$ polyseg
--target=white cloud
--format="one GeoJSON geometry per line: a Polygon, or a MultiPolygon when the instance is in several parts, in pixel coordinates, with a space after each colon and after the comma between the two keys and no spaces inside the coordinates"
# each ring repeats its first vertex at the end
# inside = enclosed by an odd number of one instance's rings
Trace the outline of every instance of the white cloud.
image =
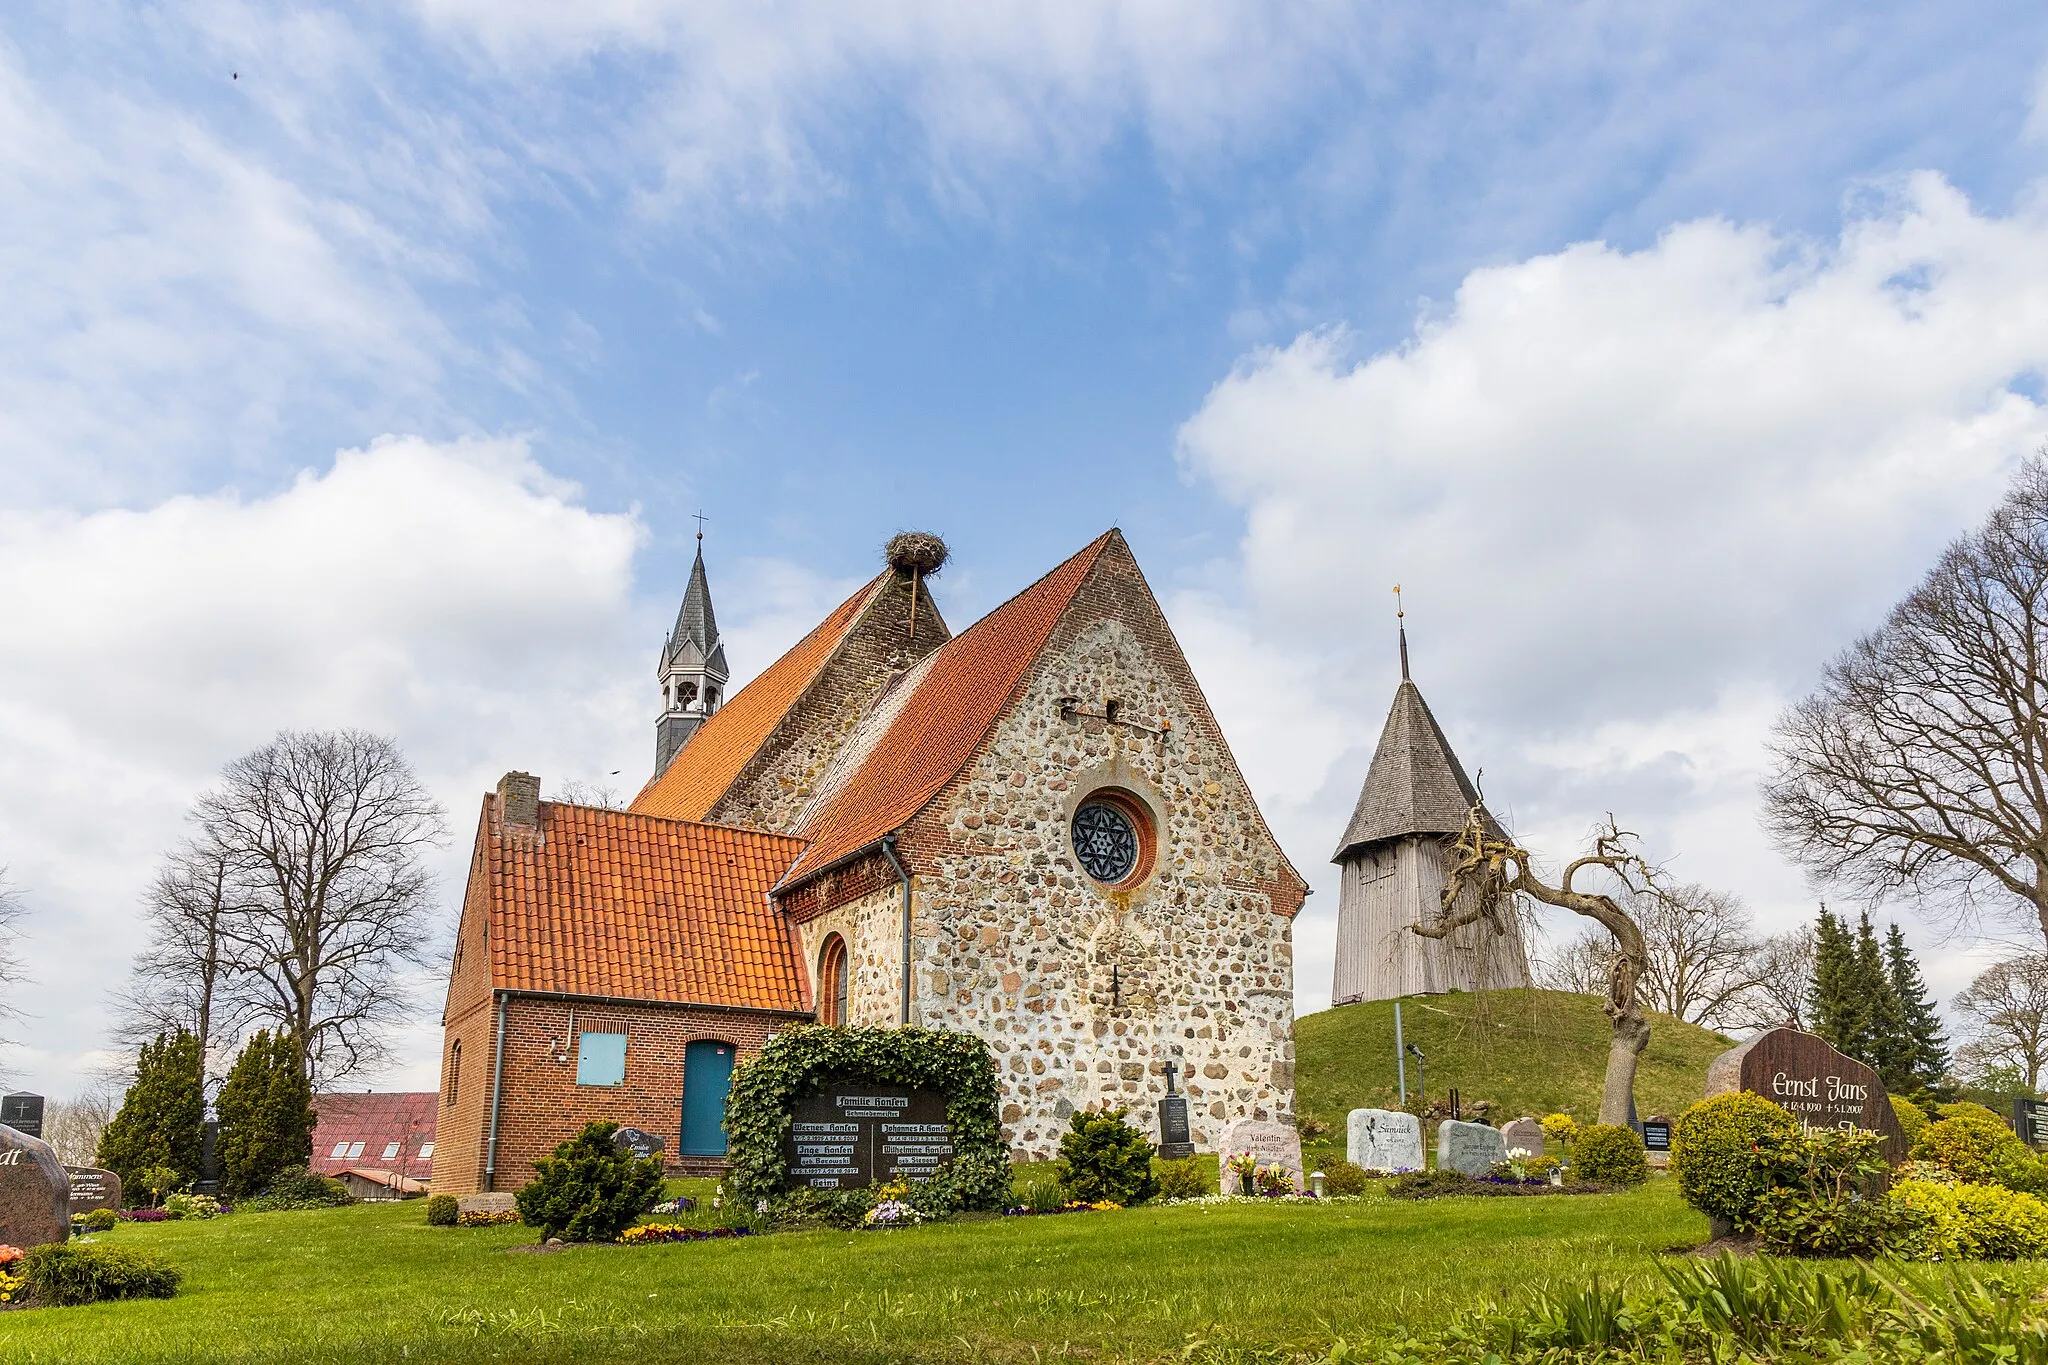
{"type": "MultiPolygon", "coordinates": [[[[1863,630],[1994,500],[2014,462],[2048,439],[2048,413],[2034,397],[2048,363],[2048,218],[2037,199],[2005,218],[1979,214],[1937,176],[1897,184],[1827,243],[1711,220],[1678,225],[1633,254],[1595,243],[1468,275],[1451,306],[1396,349],[1358,359],[1341,328],[1247,355],[1180,431],[1183,467],[1245,510],[1243,629],[1231,667],[1273,659],[1290,682],[1269,703],[1295,791],[1318,796],[1282,822],[1289,846],[1318,859],[1348,810],[1394,681],[1390,587],[1405,584],[1418,678],[1470,767],[1485,766],[1489,794],[1539,846],[1564,853],[1604,811],[1615,810],[1686,875],[1742,891],[1773,920],[1805,912],[1801,882],[1766,846],[1753,817],[1767,723],[1833,652],[1863,630]]],[[[1312,959],[1334,925],[1333,885],[1303,927],[1312,959]]],[[[1328,998],[1311,975],[1299,994],[1305,1009],[1328,998]]]]}
{"type": "MultiPolygon", "coordinates": [[[[126,970],[138,895],[191,800],[223,763],[286,727],[357,726],[395,735],[450,812],[451,846],[441,859],[445,905],[458,897],[479,793],[511,766],[539,772],[550,786],[570,777],[595,781],[641,757],[652,685],[642,686],[653,619],[633,608],[631,564],[643,532],[633,515],[596,512],[538,466],[520,441],[436,444],[388,437],[269,497],[177,497],[142,511],[0,514],[0,635],[0,858],[27,901],[27,1046],[4,1060],[62,1094],[103,1038],[97,1003],[126,970]]],[[[434,996],[411,1036],[411,1081],[432,1080],[434,996]]]]}

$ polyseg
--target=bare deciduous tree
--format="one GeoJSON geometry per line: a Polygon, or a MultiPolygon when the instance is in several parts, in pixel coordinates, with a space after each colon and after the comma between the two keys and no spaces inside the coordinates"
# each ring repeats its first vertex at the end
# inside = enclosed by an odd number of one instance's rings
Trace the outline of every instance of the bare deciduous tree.
{"type": "Polygon", "coordinates": [[[228,928],[237,908],[231,901],[236,890],[234,860],[224,846],[203,833],[182,843],[167,857],[145,898],[144,915],[148,938],[134,960],[130,984],[111,1000],[115,1042],[130,1055],[160,1033],[191,1032],[198,1040],[210,1079],[218,1079],[240,1033],[250,1002],[245,982],[230,970],[228,928]]]}
{"type": "Polygon", "coordinates": [[[51,1145],[66,1165],[94,1167],[100,1135],[119,1107],[121,1091],[111,1086],[98,1085],[75,1097],[48,1101],[44,1116],[43,1139],[51,1145]]]}
{"type": "Polygon", "coordinates": [[[443,837],[443,815],[392,741],[357,730],[330,732],[287,732],[227,766],[218,787],[202,796],[194,809],[198,826],[228,860],[232,912],[221,925],[231,969],[250,980],[253,1019],[289,1030],[306,1043],[301,1055],[313,1081],[330,1083],[384,1059],[383,1029],[407,1013],[399,979],[406,968],[426,962],[432,884],[420,854],[443,837]]]}
{"type": "Polygon", "coordinates": [[[1590,930],[1573,939],[1553,955],[1542,958],[1536,966],[1537,983],[1548,989],[1588,995],[1604,995],[1611,980],[1614,950],[1612,936],[1601,930],[1590,930]]]}
{"type": "Polygon", "coordinates": [[[1732,1022],[1738,1027],[1766,1029],[1787,1025],[1803,1027],[1814,976],[1815,937],[1812,925],[1803,925],[1796,930],[1766,938],[1757,944],[1751,969],[1752,986],[1732,1022]]]}
{"type": "Polygon", "coordinates": [[[1748,909],[1739,897],[1694,882],[1666,888],[1656,887],[1632,897],[1628,908],[1646,940],[1646,961],[1640,990],[1647,1007],[1690,1023],[1717,1027],[1732,1021],[1755,986],[1757,944],[1748,909]]]}
{"type": "Polygon", "coordinates": [[[1596,871],[1609,875],[1625,897],[1641,896],[1657,889],[1656,871],[1637,853],[1633,835],[1618,828],[1612,818],[1594,836],[1592,850],[1568,864],[1554,887],[1535,874],[1531,853],[1507,839],[1476,804],[1452,849],[1454,857],[1441,898],[1444,915],[1432,923],[1411,926],[1416,934],[1439,939],[1466,925],[1514,913],[1517,894],[1593,919],[1614,941],[1604,1008],[1613,1025],[1599,1114],[1602,1124],[1624,1124],[1628,1119],[1638,1061],[1649,1041],[1650,1031],[1638,988],[1646,969],[1647,953],[1642,931],[1614,895],[1577,889],[1579,876],[1596,871]],[[1450,910],[1469,887],[1476,892],[1458,912],[1450,910]]]}
{"type": "Polygon", "coordinates": [[[1957,1053],[1958,1065],[1975,1074],[2009,1067],[2022,1078],[2028,1091],[2037,1091],[2048,1064],[2048,955],[2028,953],[2000,962],[1980,974],[1971,985],[1951,1000],[1952,1009],[1965,1021],[1971,1038],[1957,1053]]]}
{"type": "MultiPolygon", "coordinates": [[[[24,909],[19,896],[8,883],[6,869],[0,866],[0,1026],[21,1019],[19,1008],[13,1002],[17,999],[23,971],[13,946],[24,909]]],[[[5,1034],[0,1034],[0,1046],[9,1041],[5,1034]]]]}
{"type": "Polygon", "coordinates": [[[1775,837],[1818,881],[1846,885],[1876,898],[1910,887],[1963,923],[1982,915],[2025,923],[2048,939],[2048,463],[2038,457],[2024,465],[2006,497],[1977,531],[1954,542],[1920,586],[1894,608],[1880,629],[1858,641],[1827,667],[1818,689],[1779,718],[1773,740],[1774,768],[1764,787],[1765,821],[1775,837]]]}

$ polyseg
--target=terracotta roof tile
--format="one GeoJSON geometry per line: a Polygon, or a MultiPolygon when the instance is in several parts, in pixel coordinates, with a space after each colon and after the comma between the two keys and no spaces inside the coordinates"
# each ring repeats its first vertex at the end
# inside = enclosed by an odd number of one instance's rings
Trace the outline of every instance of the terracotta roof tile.
{"type": "Polygon", "coordinates": [[[800,642],[718,708],[691,737],[664,772],[656,775],[641,791],[629,808],[634,812],[676,820],[703,821],[781,722],[891,575],[885,572],[853,594],[800,642]]]}
{"type": "Polygon", "coordinates": [[[811,813],[800,832],[813,842],[789,869],[789,883],[833,864],[901,826],[938,793],[970,760],[1009,701],[1100,554],[1118,533],[1112,529],[941,647],[927,659],[914,691],[899,704],[887,730],[827,799],[811,813]]]}
{"type": "Polygon", "coordinates": [[[500,824],[495,797],[486,797],[491,888],[490,946],[493,988],[795,1011],[803,1010],[798,968],[786,924],[767,894],[804,847],[801,839],[606,809],[542,801],[538,835],[500,824]]]}
{"type": "Polygon", "coordinates": [[[311,1168],[321,1174],[333,1174],[346,1167],[376,1165],[394,1169],[402,1163],[409,1174],[427,1179],[431,1171],[431,1156],[418,1156],[420,1146],[435,1141],[440,1096],[433,1092],[370,1092],[366,1093],[324,1093],[313,1096],[316,1125],[312,1141],[311,1168]],[[331,1154],[338,1143],[364,1143],[358,1156],[334,1158],[331,1154]],[[402,1142],[402,1155],[387,1161],[382,1154],[390,1142],[402,1142]]]}

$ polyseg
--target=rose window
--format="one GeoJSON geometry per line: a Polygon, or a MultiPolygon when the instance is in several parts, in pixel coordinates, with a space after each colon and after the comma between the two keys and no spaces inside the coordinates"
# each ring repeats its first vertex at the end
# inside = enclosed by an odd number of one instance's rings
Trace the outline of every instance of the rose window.
{"type": "Polygon", "coordinates": [[[1139,834],[1131,816],[1118,806],[1102,801],[1091,801],[1080,806],[1073,818],[1071,830],[1074,848],[1081,867],[1092,878],[1103,883],[1117,883],[1129,878],[1138,865],[1140,854],[1139,834]]]}

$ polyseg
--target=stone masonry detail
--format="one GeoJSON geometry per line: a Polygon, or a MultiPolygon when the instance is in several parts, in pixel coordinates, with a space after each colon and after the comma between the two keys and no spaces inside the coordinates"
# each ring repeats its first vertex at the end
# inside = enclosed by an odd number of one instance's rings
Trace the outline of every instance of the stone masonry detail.
{"type": "Polygon", "coordinates": [[[1063,648],[1050,653],[939,810],[947,840],[926,852],[914,910],[915,1022],[976,1032],[990,1040],[1003,1089],[1002,1119],[1015,1156],[1048,1159],[1076,1108],[1129,1107],[1134,1122],[1150,1128],[1169,1059],[1181,1065],[1197,1145],[1211,1151],[1227,1122],[1243,1118],[1293,1120],[1291,905],[1275,907],[1272,892],[1291,872],[1260,820],[1228,754],[1155,650],[1123,619],[1093,619],[1063,648]],[[1112,890],[1080,873],[1069,842],[1068,821],[1081,798],[1100,786],[1123,790],[1152,812],[1158,848],[1151,874],[1135,886],[1112,890]]]}

